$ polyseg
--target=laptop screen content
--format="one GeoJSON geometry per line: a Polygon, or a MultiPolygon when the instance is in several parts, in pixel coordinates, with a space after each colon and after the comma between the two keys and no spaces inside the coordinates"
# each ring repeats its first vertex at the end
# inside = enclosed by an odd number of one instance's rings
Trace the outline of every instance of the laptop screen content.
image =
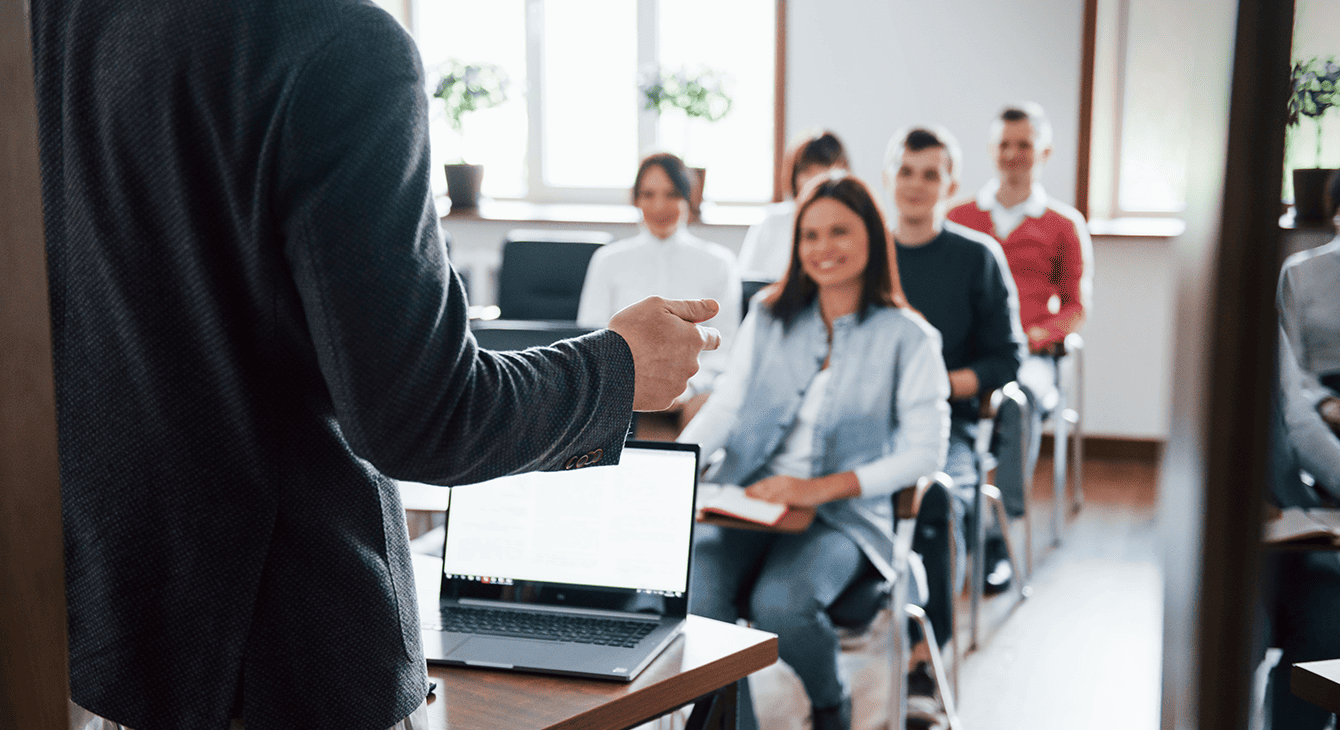
{"type": "Polygon", "coordinates": [[[687,589],[689,554],[691,549],[697,462],[697,450],[676,445],[634,446],[631,442],[623,451],[619,465],[514,475],[479,484],[451,488],[443,561],[444,585],[456,584],[460,598],[472,595],[507,600],[524,585],[561,585],[633,592],[670,599],[682,599],[687,589]]]}

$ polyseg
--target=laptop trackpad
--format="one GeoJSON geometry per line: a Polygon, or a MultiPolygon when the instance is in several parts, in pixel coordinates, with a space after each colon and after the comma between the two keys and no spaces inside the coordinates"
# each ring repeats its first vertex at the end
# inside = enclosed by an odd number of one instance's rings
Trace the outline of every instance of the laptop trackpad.
{"type": "Polygon", "coordinates": [[[510,667],[514,666],[559,667],[572,661],[571,646],[560,643],[516,638],[472,637],[450,652],[446,659],[485,666],[510,667]]]}

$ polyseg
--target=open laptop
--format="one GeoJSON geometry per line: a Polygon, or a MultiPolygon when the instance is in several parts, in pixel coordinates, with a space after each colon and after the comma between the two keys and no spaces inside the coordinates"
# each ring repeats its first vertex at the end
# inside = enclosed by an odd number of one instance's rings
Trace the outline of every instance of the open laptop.
{"type": "Polygon", "coordinates": [[[631,681],[680,633],[686,614],[698,468],[698,447],[691,444],[628,441],[618,465],[516,475],[451,489],[446,521],[439,614],[422,617],[425,656],[430,663],[476,666],[631,681]]]}

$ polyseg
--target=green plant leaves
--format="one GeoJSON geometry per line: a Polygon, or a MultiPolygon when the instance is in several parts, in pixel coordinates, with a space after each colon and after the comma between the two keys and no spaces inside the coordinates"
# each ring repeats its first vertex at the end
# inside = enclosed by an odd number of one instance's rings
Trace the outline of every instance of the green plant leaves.
{"type": "Polygon", "coordinates": [[[494,107],[507,100],[507,89],[510,82],[507,74],[500,66],[484,63],[466,63],[454,57],[444,62],[439,68],[440,79],[432,96],[442,100],[449,121],[453,129],[460,133],[462,129],[461,119],[469,112],[494,107]]]}
{"type": "Polygon", "coordinates": [[[681,109],[689,118],[699,118],[711,122],[718,122],[731,111],[733,100],[728,90],[732,80],[723,72],[705,68],[692,72],[685,67],[671,72],[651,67],[640,74],[638,85],[646,101],[644,109],[655,110],[659,115],[669,109],[681,109]]]}
{"type": "Polygon", "coordinates": [[[1288,125],[1293,126],[1299,124],[1301,116],[1317,119],[1321,117],[1332,107],[1340,103],[1340,66],[1333,55],[1322,61],[1315,57],[1307,61],[1295,61],[1291,72],[1290,83],[1291,91],[1288,102],[1288,125]]]}

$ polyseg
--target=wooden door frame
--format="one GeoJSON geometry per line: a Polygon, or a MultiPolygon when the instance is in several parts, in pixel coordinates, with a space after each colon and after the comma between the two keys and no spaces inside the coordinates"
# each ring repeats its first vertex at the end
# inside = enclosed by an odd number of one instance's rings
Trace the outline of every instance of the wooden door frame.
{"type": "Polygon", "coordinates": [[[9,727],[63,730],[68,726],[68,670],[59,477],[49,311],[28,1],[0,3],[0,97],[7,101],[0,105],[0,722],[9,727]]]}

